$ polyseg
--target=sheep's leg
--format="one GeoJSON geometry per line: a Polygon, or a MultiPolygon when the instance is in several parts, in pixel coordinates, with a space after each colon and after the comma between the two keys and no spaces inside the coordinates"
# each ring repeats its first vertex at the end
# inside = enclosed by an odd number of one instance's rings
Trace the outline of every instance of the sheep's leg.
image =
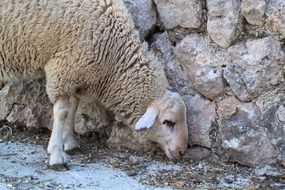
{"type": "Polygon", "coordinates": [[[72,155],[77,153],[80,152],[79,146],[74,135],[74,125],[75,113],[77,109],[79,101],[79,99],[73,96],[72,95],[69,99],[69,104],[70,106],[67,118],[64,125],[63,137],[64,151],[67,153],[72,155]]]}
{"type": "Polygon", "coordinates": [[[67,161],[67,157],[63,149],[63,138],[64,124],[66,119],[68,115],[69,107],[69,99],[67,98],[61,98],[56,100],[53,106],[53,111],[54,119],[52,132],[49,143],[48,148],[48,152],[50,155],[49,165],[52,169],[60,171],[68,170],[67,161]]]}

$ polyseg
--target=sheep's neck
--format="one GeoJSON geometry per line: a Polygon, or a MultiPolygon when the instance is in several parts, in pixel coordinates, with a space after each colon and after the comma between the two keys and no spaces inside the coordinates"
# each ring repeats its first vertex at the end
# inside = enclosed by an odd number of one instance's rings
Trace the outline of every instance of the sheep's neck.
{"type": "MultiPolygon", "coordinates": [[[[130,66],[130,62],[126,61],[123,63],[117,64],[119,68],[113,69],[117,72],[112,73],[109,77],[113,78],[109,80],[112,84],[105,88],[104,87],[104,92],[100,98],[102,103],[106,105],[107,109],[108,109],[115,114],[116,120],[120,121],[131,127],[145,112],[148,106],[152,104],[156,100],[162,96],[165,91],[164,85],[160,84],[165,81],[159,81],[159,77],[157,77],[155,71],[150,67],[151,60],[142,55],[141,52],[136,52],[136,54],[130,54],[138,57],[134,58],[132,57],[128,58],[138,60],[130,66]]],[[[112,66],[116,67],[115,65],[112,66]]]]}
{"type": "MultiPolygon", "coordinates": [[[[103,53],[97,52],[96,55],[100,58],[94,58],[94,62],[97,74],[96,75],[96,81],[94,81],[94,74],[92,75],[91,84],[95,84],[94,88],[96,91],[97,97],[107,109],[116,114],[118,120],[127,120],[126,124],[132,124],[138,120],[144,113],[149,105],[155,100],[162,96],[164,92],[164,85],[160,85],[166,81],[160,81],[160,77],[156,76],[155,69],[151,67],[158,64],[155,60],[146,50],[145,46],[141,43],[137,32],[129,28],[121,33],[116,30],[110,30],[112,38],[113,46],[108,46],[103,53]],[[99,56],[101,54],[106,56],[99,56]]],[[[111,21],[118,22],[118,19],[111,21]]],[[[94,48],[97,50],[103,48],[94,48]]]]}

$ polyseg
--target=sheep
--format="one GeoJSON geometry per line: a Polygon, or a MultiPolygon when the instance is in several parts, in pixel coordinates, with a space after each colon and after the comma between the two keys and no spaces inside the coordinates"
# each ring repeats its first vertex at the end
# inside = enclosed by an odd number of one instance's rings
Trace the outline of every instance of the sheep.
{"type": "Polygon", "coordinates": [[[188,131],[186,121],[186,107],[180,95],[174,92],[169,91],[167,80],[159,62],[147,49],[145,43],[141,42],[130,16],[121,0],[31,0],[27,1],[15,0],[1,0],[0,7],[0,82],[7,83],[23,80],[33,80],[46,77],[46,92],[53,106],[53,126],[47,150],[50,155],[49,160],[50,168],[61,171],[68,169],[66,153],[80,147],[74,136],[74,119],[79,101],[98,101],[109,111],[113,113],[116,120],[125,124],[133,129],[134,134],[138,134],[144,139],[158,143],[170,159],[179,159],[187,149],[188,131]]]}

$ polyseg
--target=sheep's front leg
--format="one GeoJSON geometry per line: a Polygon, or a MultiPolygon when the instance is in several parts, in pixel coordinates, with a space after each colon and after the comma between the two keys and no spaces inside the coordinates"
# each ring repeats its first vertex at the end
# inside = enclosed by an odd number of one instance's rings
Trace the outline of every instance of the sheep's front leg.
{"type": "Polygon", "coordinates": [[[56,100],[53,106],[53,114],[54,118],[53,125],[52,133],[50,139],[48,147],[48,153],[50,154],[49,167],[53,169],[59,171],[63,171],[68,170],[67,159],[67,157],[63,149],[63,136],[64,124],[68,115],[69,107],[69,99],[67,98],[61,98],[56,100]]]}
{"type": "Polygon", "coordinates": [[[70,104],[68,115],[64,125],[63,137],[64,151],[67,153],[72,155],[77,153],[80,152],[79,144],[77,142],[74,135],[74,125],[75,113],[77,109],[79,101],[79,99],[73,96],[72,95],[69,99],[69,106],[70,104]]]}

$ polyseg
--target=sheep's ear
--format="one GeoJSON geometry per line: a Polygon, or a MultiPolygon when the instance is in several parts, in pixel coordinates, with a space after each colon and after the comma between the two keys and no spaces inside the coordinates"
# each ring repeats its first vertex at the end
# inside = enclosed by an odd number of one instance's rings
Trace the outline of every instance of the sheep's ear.
{"type": "Polygon", "coordinates": [[[152,107],[149,107],[144,114],[138,121],[135,126],[135,131],[142,131],[146,130],[150,128],[154,125],[156,119],[159,113],[159,111],[156,107],[155,109],[152,105],[152,107]]]}

